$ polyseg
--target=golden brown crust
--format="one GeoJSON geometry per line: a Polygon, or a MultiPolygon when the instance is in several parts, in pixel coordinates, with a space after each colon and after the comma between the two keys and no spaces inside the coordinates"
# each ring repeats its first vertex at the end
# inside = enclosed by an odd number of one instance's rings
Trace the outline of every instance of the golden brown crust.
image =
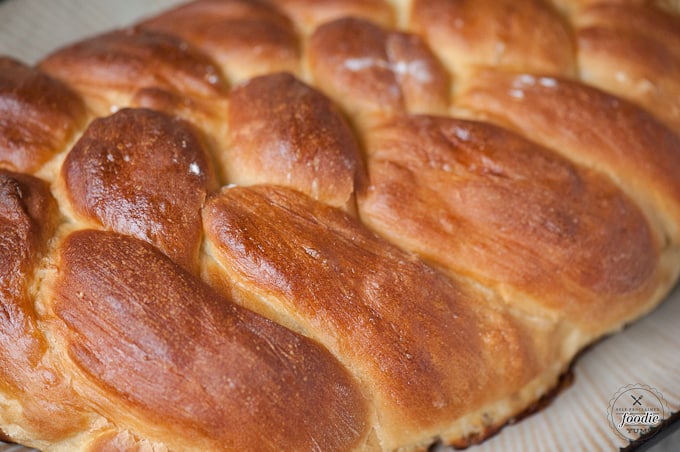
{"type": "Polygon", "coordinates": [[[265,0],[285,12],[304,33],[309,34],[316,28],[324,23],[345,17],[352,17],[369,19],[380,26],[393,26],[395,21],[394,12],[385,0],[265,0]]]}
{"type": "Polygon", "coordinates": [[[201,236],[200,210],[209,191],[215,189],[217,184],[212,164],[201,141],[190,124],[162,113],[144,109],[123,109],[111,116],[93,121],[65,159],[61,172],[68,198],[77,214],[108,229],[131,235],[154,244],[174,260],[189,269],[196,269],[201,236]]]}
{"type": "Polygon", "coordinates": [[[358,375],[377,408],[379,437],[385,450],[429,442],[439,429],[494,400],[512,394],[542,369],[530,339],[508,316],[491,309],[480,296],[445,278],[415,258],[376,236],[342,212],[293,191],[267,186],[227,189],[209,200],[204,215],[206,235],[216,257],[236,285],[235,289],[249,307],[267,312],[274,309],[283,321],[290,322],[327,347],[358,375]]]}
{"type": "Polygon", "coordinates": [[[85,121],[85,108],[80,98],[64,84],[35,69],[15,60],[0,56],[0,168],[33,173],[60,151],[85,121]]]}
{"type": "Polygon", "coordinates": [[[572,160],[607,173],[626,191],[629,196],[637,201],[646,213],[661,222],[673,242],[680,243],[680,178],[680,138],[647,112],[625,101],[578,82],[559,78],[487,71],[477,75],[457,100],[460,107],[468,108],[489,119],[515,128],[533,140],[545,145],[572,160]],[[555,129],[555,124],[559,124],[559,134],[555,129]]]}
{"type": "Polygon", "coordinates": [[[642,212],[608,180],[593,172],[575,167],[556,155],[507,131],[487,124],[444,118],[420,116],[401,118],[368,134],[370,185],[359,197],[360,216],[364,221],[392,241],[418,253],[437,264],[490,286],[509,298],[508,302],[530,313],[565,320],[597,335],[619,325],[653,289],[659,281],[658,269],[659,247],[642,212]]]}
{"type": "Polygon", "coordinates": [[[614,5],[638,7],[644,7],[648,9],[656,9],[673,14],[680,14],[680,3],[676,0],[548,0],[566,14],[573,17],[582,11],[592,7],[596,7],[602,5],[614,5]]]}
{"type": "Polygon", "coordinates": [[[414,34],[392,32],[388,34],[385,44],[385,48],[398,84],[404,98],[405,110],[411,113],[422,113],[439,114],[447,112],[449,103],[450,79],[444,67],[421,38],[414,34]]]}
{"type": "Polygon", "coordinates": [[[530,0],[519,2],[512,0],[413,0],[410,19],[412,29],[421,34],[451,71],[456,75],[467,76],[471,70],[481,67],[492,67],[568,75],[573,74],[575,69],[575,51],[570,31],[562,17],[543,0],[530,0]]]}
{"type": "Polygon", "coordinates": [[[254,78],[234,89],[229,96],[227,148],[219,154],[228,182],[243,185],[266,183],[290,186],[332,205],[346,207],[353,202],[355,185],[361,186],[365,177],[363,165],[357,141],[347,123],[333,104],[322,94],[289,74],[280,73],[254,78]]]}
{"type": "Polygon", "coordinates": [[[385,30],[369,21],[355,18],[343,18],[320,26],[310,38],[308,54],[311,72],[316,84],[347,111],[359,124],[372,118],[407,111],[435,113],[441,113],[447,110],[449,93],[449,80],[442,65],[418,36],[385,30]]]}
{"type": "Polygon", "coordinates": [[[680,140],[676,128],[680,45],[675,0],[194,0],[128,27],[88,38],[55,51],[33,68],[0,56],[0,436],[44,450],[425,450],[437,440],[463,448],[492,434],[551,390],[582,347],[656,307],[680,276],[680,140]]]}
{"type": "Polygon", "coordinates": [[[299,72],[300,46],[292,24],[288,18],[262,0],[201,0],[187,3],[141,23],[142,28],[180,36],[200,49],[212,56],[233,84],[251,77],[279,71],[299,72]]]}
{"type": "Polygon", "coordinates": [[[58,220],[57,206],[46,183],[31,176],[0,170],[0,276],[0,360],[0,397],[3,401],[3,408],[0,420],[14,438],[41,438],[45,440],[58,440],[83,428],[83,419],[65,378],[49,361],[49,344],[39,328],[30,288],[39,259],[47,250],[47,241],[52,236],[58,220]]]}
{"type": "Polygon", "coordinates": [[[202,119],[216,115],[210,103],[223,97],[226,89],[221,72],[209,58],[179,38],[138,28],[128,28],[99,35],[65,47],[49,55],[40,62],[39,67],[56,78],[63,80],[84,97],[89,108],[98,116],[105,116],[127,106],[151,106],[163,110],[175,108],[178,114],[195,115],[202,119]]]}
{"type": "Polygon", "coordinates": [[[35,266],[42,252],[46,251],[46,242],[54,231],[56,220],[56,204],[50,193],[46,183],[30,176],[0,170],[0,274],[4,275],[0,281],[0,313],[3,327],[0,331],[0,364],[1,387],[13,386],[23,390],[30,382],[31,367],[38,362],[46,347],[35,335],[35,316],[28,292],[35,266]]]}
{"type": "Polygon", "coordinates": [[[63,365],[75,367],[82,380],[73,383],[98,411],[108,414],[116,425],[176,449],[191,447],[207,450],[349,450],[365,438],[368,428],[365,403],[352,378],[327,352],[314,343],[231,303],[217,294],[145,242],[110,232],[83,230],[69,235],[59,247],[58,272],[54,285],[52,328],[58,332],[69,357],[63,365]]]}
{"type": "Polygon", "coordinates": [[[676,132],[680,132],[680,47],[680,16],[673,16],[652,8],[639,6],[602,4],[583,10],[575,19],[577,25],[578,55],[581,77],[586,82],[638,103],[674,128],[676,132]]]}

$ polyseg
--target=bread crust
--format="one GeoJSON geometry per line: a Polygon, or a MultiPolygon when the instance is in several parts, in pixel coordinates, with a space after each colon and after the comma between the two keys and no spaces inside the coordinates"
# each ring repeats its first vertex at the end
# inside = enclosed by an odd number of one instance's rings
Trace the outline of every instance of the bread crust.
{"type": "Polygon", "coordinates": [[[494,71],[485,71],[476,76],[457,99],[459,107],[473,110],[473,114],[515,129],[572,160],[605,173],[633,197],[656,224],[660,222],[673,243],[677,243],[680,220],[679,206],[675,205],[680,193],[680,181],[676,176],[680,170],[680,137],[648,112],[626,101],[579,82],[560,78],[494,71]],[[563,133],[553,133],[555,123],[560,123],[563,133]]]}
{"type": "Polygon", "coordinates": [[[54,50],[32,66],[0,55],[0,437],[46,451],[362,450],[425,450],[437,442],[464,448],[485,439],[550,394],[582,349],[656,308],[680,277],[680,144],[677,111],[678,10],[667,1],[537,0],[196,0],[54,50]]]}
{"type": "Polygon", "coordinates": [[[393,450],[404,444],[426,444],[436,437],[438,431],[467,412],[477,411],[495,399],[508,397],[537,375],[545,364],[532,341],[510,316],[480,300],[479,294],[446,278],[417,259],[376,236],[348,216],[290,190],[268,186],[228,189],[209,199],[204,212],[206,234],[215,257],[234,283],[234,291],[247,307],[266,313],[277,312],[277,320],[320,342],[358,376],[377,411],[377,434],[384,449],[393,450]]]}
{"type": "Polygon", "coordinates": [[[66,353],[64,366],[73,367],[73,373],[81,376],[77,389],[98,412],[110,414],[119,429],[128,429],[171,449],[202,448],[209,450],[252,450],[269,445],[276,448],[345,450],[353,448],[367,435],[366,404],[352,377],[324,350],[316,344],[229,302],[154,248],[142,241],[112,232],[81,230],[68,235],[60,247],[52,297],[50,323],[66,353]],[[297,408],[295,416],[287,410],[292,402],[297,408]]]}
{"type": "Polygon", "coordinates": [[[141,23],[142,28],[158,32],[177,35],[213,57],[233,85],[249,78],[274,72],[285,71],[293,73],[299,73],[301,46],[290,19],[275,8],[260,0],[203,0],[187,3],[141,23]]]}
{"type": "Polygon", "coordinates": [[[81,98],[65,85],[38,70],[13,59],[0,56],[0,114],[3,118],[0,122],[0,161],[3,167],[17,171],[32,173],[38,170],[65,147],[75,133],[81,128],[85,121],[85,109],[81,98]]]}
{"type": "Polygon", "coordinates": [[[604,90],[638,103],[664,121],[676,131],[680,131],[680,84],[676,76],[680,68],[680,17],[667,14],[656,8],[645,7],[641,5],[611,5],[604,4],[592,6],[580,12],[575,19],[577,26],[576,37],[579,48],[579,65],[583,80],[604,90]]]}
{"type": "Polygon", "coordinates": [[[130,27],[101,34],[57,50],[40,61],[38,68],[69,85],[83,97],[89,110],[97,117],[106,116],[124,107],[148,107],[174,114],[178,114],[201,125],[207,121],[206,128],[212,131],[219,130],[219,113],[227,84],[220,70],[212,59],[178,37],[134,27],[130,27]]]}
{"type": "Polygon", "coordinates": [[[134,236],[154,244],[162,251],[188,269],[197,270],[201,233],[200,210],[208,193],[217,187],[217,180],[211,159],[193,126],[185,121],[149,109],[123,109],[110,116],[93,121],[69,153],[61,167],[64,188],[75,214],[86,222],[92,222],[103,228],[134,236]]]}
{"type": "Polygon", "coordinates": [[[358,142],[345,118],[326,96],[287,73],[276,73],[254,78],[232,90],[229,96],[227,147],[220,155],[226,179],[237,185],[251,185],[264,183],[294,187],[300,191],[334,206],[353,209],[355,188],[362,186],[365,182],[365,172],[358,142]]]}
{"type": "Polygon", "coordinates": [[[414,0],[411,9],[410,26],[426,39],[451,72],[464,77],[469,75],[468,71],[483,67],[494,67],[509,70],[520,70],[558,75],[572,75],[575,71],[575,52],[571,31],[564,19],[548,2],[537,0],[526,1],[519,5],[511,0],[414,0]]]}
{"type": "Polygon", "coordinates": [[[58,220],[57,204],[45,182],[31,176],[0,169],[0,292],[0,390],[3,402],[3,408],[0,418],[2,429],[11,439],[27,441],[34,439],[58,442],[84,428],[86,424],[86,418],[78,399],[68,385],[68,380],[54,364],[50,344],[43,332],[40,323],[40,316],[35,307],[35,295],[32,289],[33,283],[38,277],[36,269],[41,258],[47,251],[47,242],[54,233],[58,220]]]}
{"type": "Polygon", "coordinates": [[[496,288],[512,306],[549,318],[559,318],[596,337],[619,326],[650,294],[664,277],[658,266],[662,243],[654,234],[641,210],[622,192],[607,179],[592,171],[576,167],[553,153],[505,130],[485,123],[424,116],[410,116],[397,119],[368,134],[370,186],[359,197],[360,217],[368,224],[390,240],[436,264],[496,288]]]}
{"type": "Polygon", "coordinates": [[[408,110],[426,113],[443,113],[447,110],[449,94],[449,78],[443,66],[420,38],[411,34],[389,31],[367,20],[349,17],[335,20],[319,26],[311,36],[308,50],[310,71],[315,82],[348,112],[358,128],[364,129],[390,115],[408,110]]]}

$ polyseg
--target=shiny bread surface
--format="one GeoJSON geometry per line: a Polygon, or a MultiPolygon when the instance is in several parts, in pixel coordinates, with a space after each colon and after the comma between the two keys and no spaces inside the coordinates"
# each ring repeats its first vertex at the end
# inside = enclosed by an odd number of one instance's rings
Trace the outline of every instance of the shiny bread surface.
{"type": "Polygon", "coordinates": [[[438,442],[462,448],[483,440],[551,393],[580,351],[653,310],[673,288],[680,273],[679,19],[677,6],[668,1],[532,0],[526,2],[462,0],[196,0],[58,48],[33,65],[0,56],[0,437],[47,451],[80,450],[424,450],[438,442]]]}

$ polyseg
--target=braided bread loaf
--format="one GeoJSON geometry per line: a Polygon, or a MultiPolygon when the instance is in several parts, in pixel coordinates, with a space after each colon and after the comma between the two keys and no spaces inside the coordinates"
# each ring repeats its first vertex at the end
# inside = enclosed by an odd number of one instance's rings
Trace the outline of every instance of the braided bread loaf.
{"type": "Polygon", "coordinates": [[[135,24],[63,47],[33,66],[0,57],[0,428],[8,440],[47,450],[418,450],[438,441],[462,447],[482,440],[553,389],[580,349],[654,309],[673,287],[680,271],[680,21],[677,3],[637,0],[197,0],[135,24]]]}

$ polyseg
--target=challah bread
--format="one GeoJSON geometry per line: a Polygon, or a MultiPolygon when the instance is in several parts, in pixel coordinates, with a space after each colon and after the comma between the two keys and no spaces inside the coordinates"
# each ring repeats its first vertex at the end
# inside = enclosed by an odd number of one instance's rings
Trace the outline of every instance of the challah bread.
{"type": "Polygon", "coordinates": [[[68,145],[75,133],[85,127],[86,113],[82,99],[65,85],[39,71],[11,58],[0,57],[0,113],[2,117],[0,124],[0,149],[3,166],[27,173],[32,173],[38,170],[68,145]]]}
{"type": "Polygon", "coordinates": [[[301,57],[300,42],[293,23],[282,11],[262,1],[251,2],[218,0],[212,1],[190,2],[142,24],[143,28],[155,32],[172,34],[182,37],[212,57],[233,84],[258,75],[277,72],[299,73],[301,57]]]}
{"type": "Polygon", "coordinates": [[[484,70],[471,81],[458,98],[458,107],[472,110],[474,116],[497,122],[531,136],[536,141],[577,162],[605,173],[626,192],[639,203],[653,224],[660,224],[668,241],[675,244],[678,240],[680,180],[676,176],[680,170],[680,157],[677,150],[680,145],[679,136],[646,111],[633,104],[573,80],[484,70]],[[560,124],[560,133],[554,133],[556,123],[560,124]],[[554,108],[559,104],[565,108],[554,108]]]}
{"type": "Polygon", "coordinates": [[[542,0],[527,0],[519,7],[511,0],[450,1],[446,0],[414,0],[409,25],[427,41],[453,74],[463,78],[471,77],[476,69],[489,66],[506,69],[515,69],[530,72],[570,75],[575,73],[575,53],[570,30],[565,20],[550,3],[542,0]]]}
{"type": "Polygon", "coordinates": [[[366,177],[359,145],[349,125],[340,112],[326,96],[287,73],[278,73],[256,77],[234,88],[229,95],[227,146],[218,156],[225,178],[234,184],[249,185],[264,183],[291,186],[313,197],[334,206],[354,209],[354,192],[365,184],[366,177]]]}
{"type": "MultiPolygon", "coordinates": [[[[269,443],[271,447],[294,450],[308,450],[321,443],[332,449],[347,449],[358,445],[367,433],[366,402],[352,377],[328,352],[312,342],[227,301],[153,247],[135,239],[112,232],[81,230],[68,235],[60,247],[56,262],[59,269],[51,282],[49,297],[53,300],[45,315],[55,340],[67,353],[69,362],[62,362],[63,368],[84,383],[79,388],[97,409],[109,413],[117,428],[174,449],[213,449],[255,450],[269,443]],[[296,406],[296,413],[289,413],[290,405],[296,406]]],[[[97,439],[99,448],[110,438],[97,439]]]]}
{"type": "Polygon", "coordinates": [[[371,184],[359,201],[360,215],[364,222],[394,242],[438,265],[491,287],[514,308],[548,319],[557,319],[568,324],[573,334],[582,334],[581,346],[600,334],[605,323],[617,329],[623,321],[649,309],[648,300],[658,298],[656,290],[667,291],[677,271],[677,253],[661,256],[665,238],[660,231],[653,231],[641,210],[607,179],[589,169],[575,167],[553,153],[502,129],[484,123],[423,116],[412,116],[398,119],[368,133],[367,155],[371,184]]]}
{"type": "MultiPolygon", "coordinates": [[[[98,117],[106,116],[125,106],[146,107],[175,114],[188,119],[193,119],[193,123],[211,132],[220,130],[224,121],[223,114],[227,85],[219,69],[211,59],[179,38],[173,36],[150,32],[137,28],[109,32],[77,43],[47,57],[40,62],[40,68],[56,78],[64,81],[81,94],[91,114],[98,117]]],[[[214,140],[220,138],[220,133],[206,133],[206,137],[214,140]]]]}
{"type": "Polygon", "coordinates": [[[443,66],[423,41],[417,35],[387,30],[365,19],[357,18],[342,18],[319,26],[309,39],[308,59],[311,76],[317,85],[336,100],[350,116],[357,128],[364,129],[392,115],[407,111],[436,114],[446,113],[449,101],[449,77],[443,66]]]}
{"type": "Polygon", "coordinates": [[[655,9],[637,5],[616,5],[600,4],[584,9],[574,18],[576,35],[579,48],[579,63],[583,80],[604,90],[639,103],[676,130],[680,130],[680,82],[675,75],[680,68],[680,37],[677,32],[680,25],[680,18],[655,9]]]}
{"type": "Polygon", "coordinates": [[[44,450],[425,450],[437,441],[463,447],[481,441],[551,392],[581,349],[657,307],[680,275],[680,143],[677,114],[677,11],[670,2],[629,1],[303,0],[199,0],[53,51],[34,66],[0,57],[0,437],[44,450]],[[629,39],[639,44],[640,51],[622,51],[629,39]]]}
{"type": "Polygon", "coordinates": [[[216,189],[217,183],[211,160],[192,126],[180,119],[144,109],[124,109],[111,116],[94,120],[68,154],[61,167],[60,185],[73,211],[71,215],[85,224],[114,230],[149,241],[174,260],[187,268],[197,269],[200,242],[200,210],[208,193],[216,189]]]}
{"type": "Polygon", "coordinates": [[[553,331],[538,329],[530,332],[477,289],[445,278],[418,259],[382,240],[341,212],[293,192],[266,186],[251,188],[232,188],[212,197],[206,204],[204,219],[208,246],[233,286],[232,292],[242,303],[320,342],[353,371],[371,395],[377,418],[376,428],[383,447],[391,451],[407,444],[428,446],[426,439],[440,435],[450,441],[474,432],[466,425],[458,425],[449,433],[453,421],[472,413],[483,413],[491,425],[496,418],[509,415],[495,403],[518,393],[550,365],[553,351],[543,346],[551,340],[553,331]]]}

